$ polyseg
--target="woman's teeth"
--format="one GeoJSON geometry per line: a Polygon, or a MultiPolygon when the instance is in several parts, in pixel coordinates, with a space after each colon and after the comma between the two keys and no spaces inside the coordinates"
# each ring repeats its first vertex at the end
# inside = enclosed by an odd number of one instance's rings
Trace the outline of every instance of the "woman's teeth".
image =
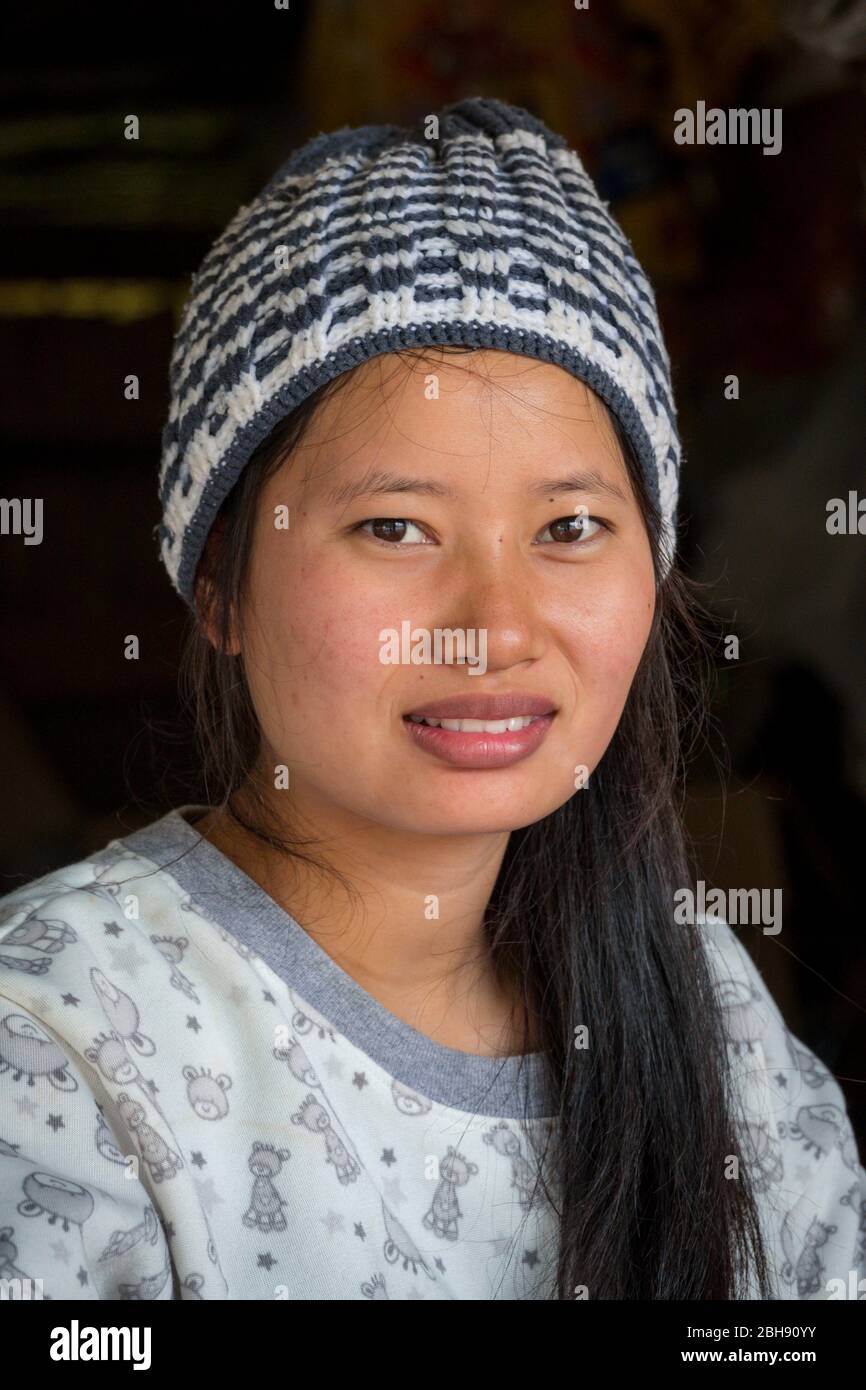
{"type": "Polygon", "coordinates": [[[487,721],[476,719],[442,719],[426,718],[411,714],[409,718],[414,722],[424,723],[436,727],[441,727],[451,731],[499,734],[506,732],[515,732],[535,721],[536,716],[518,716],[496,721],[487,721]]]}

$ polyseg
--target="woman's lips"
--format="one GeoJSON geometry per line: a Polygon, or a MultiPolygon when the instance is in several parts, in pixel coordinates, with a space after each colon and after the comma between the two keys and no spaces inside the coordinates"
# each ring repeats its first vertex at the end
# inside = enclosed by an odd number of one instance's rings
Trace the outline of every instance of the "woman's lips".
{"type": "Polygon", "coordinates": [[[507,766],[520,761],[535,751],[544,739],[555,717],[555,712],[535,717],[531,723],[519,730],[500,733],[455,731],[414,721],[407,716],[402,717],[404,726],[417,745],[442,761],[458,767],[481,769],[507,766]]]}

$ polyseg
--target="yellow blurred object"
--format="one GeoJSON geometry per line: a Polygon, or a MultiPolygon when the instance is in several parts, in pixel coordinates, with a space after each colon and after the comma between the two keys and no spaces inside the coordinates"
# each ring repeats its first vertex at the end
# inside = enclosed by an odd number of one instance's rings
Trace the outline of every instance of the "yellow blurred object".
{"type": "Polygon", "coordinates": [[[51,317],[105,319],[118,323],[127,323],[171,312],[177,324],[189,288],[186,282],[150,280],[103,280],[81,279],[0,281],[0,318],[36,318],[51,317]]]}

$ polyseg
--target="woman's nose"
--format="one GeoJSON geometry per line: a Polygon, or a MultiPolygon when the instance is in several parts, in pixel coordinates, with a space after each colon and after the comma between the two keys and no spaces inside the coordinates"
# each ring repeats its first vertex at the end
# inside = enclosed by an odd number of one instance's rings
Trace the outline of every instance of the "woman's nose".
{"type": "Polygon", "coordinates": [[[488,669],[503,668],[539,656],[541,642],[540,619],[534,595],[527,575],[511,564],[500,555],[487,561],[476,558],[466,567],[449,616],[449,624],[485,634],[488,669]]]}

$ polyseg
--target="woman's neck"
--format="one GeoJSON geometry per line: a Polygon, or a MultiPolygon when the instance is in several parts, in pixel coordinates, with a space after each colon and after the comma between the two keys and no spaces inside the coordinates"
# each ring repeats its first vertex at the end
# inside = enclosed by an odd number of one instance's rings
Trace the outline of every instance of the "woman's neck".
{"type": "MultiPolygon", "coordinates": [[[[216,807],[195,824],[199,832],[265,890],[366,992],[406,1023],[445,1046],[483,1055],[508,1055],[534,1049],[538,1040],[535,1028],[526,1039],[517,1003],[519,988],[505,986],[494,970],[484,926],[484,913],[502,861],[508,834],[457,838],[401,836],[378,826],[349,835],[330,832],[325,846],[302,844],[300,850],[341,873],[349,887],[297,857],[284,854],[244,829],[229,812],[216,807]]],[[[255,824],[255,814],[241,810],[242,819],[255,824]]],[[[305,825],[301,840],[309,840],[309,827],[305,825]]]]}

